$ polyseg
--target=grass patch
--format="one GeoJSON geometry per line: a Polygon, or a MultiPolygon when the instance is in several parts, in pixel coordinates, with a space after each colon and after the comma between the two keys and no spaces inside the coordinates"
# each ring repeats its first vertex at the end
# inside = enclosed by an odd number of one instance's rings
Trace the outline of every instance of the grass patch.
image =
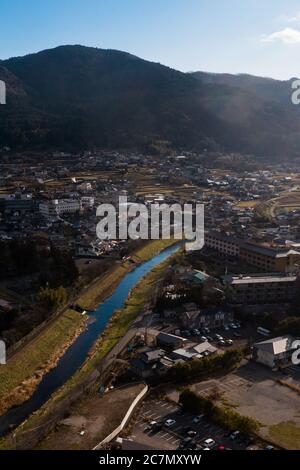
{"type": "Polygon", "coordinates": [[[273,441],[279,445],[287,449],[292,450],[300,450],[300,428],[292,422],[285,422],[287,423],[282,423],[275,425],[269,427],[269,434],[273,441]]]}
{"type": "Polygon", "coordinates": [[[170,240],[156,240],[149,243],[135,253],[134,258],[140,261],[144,262],[150,259],[156,255],[160,252],[174,244],[175,242],[177,242],[172,239],[170,240]]]}
{"type": "Polygon", "coordinates": [[[68,309],[67,311],[48,327],[43,334],[35,339],[30,343],[21,351],[11,358],[6,365],[0,366],[0,404],[4,405],[3,401],[5,397],[26,380],[40,372],[43,365],[55,360],[60,349],[72,339],[80,327],[83,326],[84,318],[77,313],[68,309]]]}
{"type": "Polygon", "coordinates": [[[254,208],[260,204],[260,201],[258,200],[251,200],[249,201],[242,201],[238,203],[236,207],[239,208],[243,209],[244,208],[254,208]]]}

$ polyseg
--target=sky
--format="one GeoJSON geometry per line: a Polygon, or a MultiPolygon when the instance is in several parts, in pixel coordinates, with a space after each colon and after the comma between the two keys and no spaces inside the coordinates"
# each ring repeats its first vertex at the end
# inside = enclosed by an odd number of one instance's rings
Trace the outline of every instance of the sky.
{"type": "Polygon", "coordinates": [[[0,0],[0,59],[22,55],[64,44],[79,44],[107,49],[116,49],[129,52],[145,59],[161,63],[182,71],[193,71],[200,70],[214,72],[245,73],[282,79],[300,76],[300,0],[123,0],[0,0]]]}

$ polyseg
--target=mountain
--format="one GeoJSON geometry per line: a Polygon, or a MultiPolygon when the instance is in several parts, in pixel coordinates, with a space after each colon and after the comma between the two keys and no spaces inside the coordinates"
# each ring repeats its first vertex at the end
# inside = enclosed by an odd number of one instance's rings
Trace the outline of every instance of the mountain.
{"type": "Polygon", "coordinates": [[[251,153],[261,156],[298,157],[300,145],[300,110],[290,102],[290,83],[244,75],[208,74],[200,72],[185,74],[157,63],[149,62],[127,53],[113,50],[105,50],[80,46],[61,46],[56,48],[25,56],[0,61],[0,78],[8,83],[7,105],[0,108],[0,145],[43,148],[56,147],[86,148],[92,146],[149,149],[154,144],[161,142],[175,148],[200,150],[204,148],[251,153]]]}
{"type": "MultiPolygon", "coordinates": [[[[300,156],[300,107],[292,104],[291,100],[293,79],[286,81],[280,81],[268,78],[245,75],[215,74],[199,72],[190,74],[205,85],[213,90],[213,94],[207,94],[203,104],[210,112],[217,113],[220,119],[224,121],[229,125],[234,125],[238,136],[237,139],[240,145],[254,154],[278,157],[282,160],[300,156]]],[[[226,144],[231,146],[230,141],[226,144]]]]}

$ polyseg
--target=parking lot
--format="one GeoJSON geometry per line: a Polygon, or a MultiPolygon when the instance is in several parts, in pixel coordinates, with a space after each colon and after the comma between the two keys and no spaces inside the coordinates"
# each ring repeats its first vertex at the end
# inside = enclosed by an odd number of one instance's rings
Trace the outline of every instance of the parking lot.
{"type": "Polygon", "coordinates": [[[245,330],[239,322],[233,322],[232,324],[211,329],[206,328],[198,329],[184,330],[180,330],[180,335],[190,341],[197,343],[207,341],[219,349],[224,351],[230,349],[241,348],[245,347],[248,341],[247,338],[249,338],[249,332],[245,330]]]}
{"type": "Polygon", "coordinates": [[[162,449],[174,450],[180,448],[187,448],[202,449],[207,447],[203,441],[211,438],[216,443],[210,448],[217,450],[221,445],[227,449],[242,450],[246,450],[246,445],[230,439],[227,431],[207,421],[203,416],[199,418],[199,422],[195,424],[194,420],[195,416],[189,413],[183,412],[179,406],[168,401],[157,399],[153,399],[145,402],[135,419],[135,423],[130,435],[130,439],[134,440],[157,449],[162,449]],[[176,422],[169,428],[164,425],[158,427],[158,429],[150,429],[149,424],[154,421],[158,423],[165,423],[169,419],[176,422]],[[196,435],[189,439],[188,431],[196,432],[196,435]]]}

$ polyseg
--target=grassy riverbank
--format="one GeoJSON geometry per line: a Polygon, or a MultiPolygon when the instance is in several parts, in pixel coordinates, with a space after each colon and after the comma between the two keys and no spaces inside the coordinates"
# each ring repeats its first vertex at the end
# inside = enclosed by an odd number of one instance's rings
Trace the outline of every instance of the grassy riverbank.
{"type": "Polygon", "coordinates": [[[83,307],[89,310],[95,308],[109,296],[110,296],[126,274],[136,267],[138,265],[151,259],[165,249],[174,244],[174,240],[156,240],[148,243],[142,248],[135,252],[132,256],[132,262],[128,261],[124,262],[118,266],[114,267],[113,270],[106,274],[92,285],[86,292],[79,296],[78,303],[83,307]]]}
{"type": "MultiPolygon", "coordinates": [[[[73,311],[67,310],[31,342],[13,356],[5,366],[0,366],[0,415],[11,407],[22,403],[30,397],[45,373],[55,366],[58,360],[84,327],[84,317],[73,311]]],[[[94,307],[110,295],[123,278],[136,265],[128,261],[115,267],[111,271],[95,282],[76,300],[79,304],[89,308],[94,307]]],[[[150,243],[135,253],[134,259],[138,264],[146,261],[175,242],[171,240],[157,240],[150,243]]]]}
{"type": "Polygon", "coordinates": [[[79,314],[70,310],[68,310],[47,328],[43,334],[30,343],[21,351],[13,356],[5,366],[0,366],[0,414],[2,414],[10,408],[22,403],[30,397],[46,372],[53,368],[69,346],[83,329],[85,324],[83,317],[79,314]]]}

